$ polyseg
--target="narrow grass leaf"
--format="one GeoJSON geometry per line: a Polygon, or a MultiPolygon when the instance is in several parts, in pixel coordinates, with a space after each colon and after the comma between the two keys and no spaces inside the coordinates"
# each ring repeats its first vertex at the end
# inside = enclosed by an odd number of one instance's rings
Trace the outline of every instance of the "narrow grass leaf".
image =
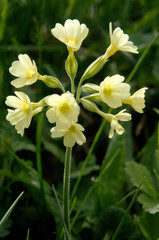
{"type": "Polygon", "coordinates": [[[117,239],[117,237],[123,224],[124,224],[126,218],[130,210],[136,199],[142,184],[144,180],[145,179],[143,179],[136,191],[127,209],[118,227],[112,239],[113,240],[117,239]]]}
{"type": "Polygon", "coordinates": [[[30,230],[28,228],[27,234],[27,236],[26,240],[30,240],[29,239],[30,230]]]}
{"type": "Polygon", "coordinates": [[[55,197],[56,200],[59,208],[60,214],[60,218],[61,216],[62,221],[65,231],[66,235],[68,239],[68,240],[72,240],[71,239],[69,235],[66,225],[64,221],[64,217],[62,212],[62,208],[59,201],[56,191],[54,185],[52,186],[55,197]]]}
{"type": "Polygon", "coordinates": [[[22,196],[24,192],[22,192],[13,203],[9,209],[8,210],[3,217],[0,222],[0,230],[1,232],[1,227],[2,229],[4,223],[6,222],[10,215],[17,203],[20,199],[22,196]]]}
{"type": "Polygon", "coordinates": [[[127,79],[126,78],[126,83],[129,83],[130,82],[137,71],[142,62],[146,56],[150,48],[153,44],[156,39],[158,38],[159,34],[159,33],[157,33],[147,47],[139,59],[134,68],[131,72],[127,79]]]}

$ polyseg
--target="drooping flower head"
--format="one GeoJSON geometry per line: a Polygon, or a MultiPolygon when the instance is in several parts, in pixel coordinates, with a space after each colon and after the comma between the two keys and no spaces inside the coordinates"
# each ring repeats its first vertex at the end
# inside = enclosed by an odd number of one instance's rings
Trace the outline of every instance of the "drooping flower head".
{"type": "Polygon", "coordinates": [[[123,110],[122,110],[117,114],[116,115],[110,114],[105,113],[101,111],[98,111],[98,114],[105,118],[109,123],[110,121],[111,130],[110,128],[109,134],[109,138],[112,138],[114,135],[114,129],[119,135],[123,134],[124,130],[124,128],[117,122],[120,121],[130,121],[131,119],[131,114],[127,113],[125,113],[126,109],[125,109],[123,110]]]}
{"type": "Polygon", "coordinates": [[[110,39],[111,43],[106,52],[107,59],[108,58],[114,54],[118,51],[124,51],[138,54],[137,47],[133,45],[133,42],[129,41],[129,37],[126,33],[125,35],[122,29],[118,27],[113,31],[112,30],[112,24],[110,21],[109,28],[110,39]]]}
{"type": "Polygon", "coordinates": [[[128,99],[122,100],[123,103],[131,105],[134,110],[140,113],[143,113],[143,109],[145,106],[145,92],[147,89],[148,88],[144,87],[142,88],[137,91],[131,96],[128,99]]]}
{"type": "Polygon", "coordinates": [[[51,136],[54,138],[59,137],[63,137],[64,135],[64,145],[67,147],[73,147],[75,144],[76,143],[79,145],[81,145],[86,142],[86,139],[82,131],[84,131],[84,128],[80,124],[72,122],[72,123],[68,129],[61,129],[56,126],[51,129],[51,136]]]}
{"type": "Polygon", "coordinates": [[[25,93],[16,91],[15,94],[18,96],[8,96],[6,99],[6,105],[12,108],[14,108],[14,110],[10,109],[8,109],[8,113],[6,117],[7,120],[13,125],[15,125],[15,128],[20,135],[23,136],[24,134],[24,129],[29,127],[31,122],[33,111],[31,103],[29,98],[25,93]]]}
{"type": "Polygon", "coordinates": [[[109,107],[116,108],[122,106],[122,99],[127,99],[130,95],[130,86],[126,83],[121,83],[124,81],[124,77],[118,74],[117,74],[111,77],[109,76],[104,79],[105,80],[100,83],[100,87],[99,91],[101,98],[109,107]]]}
{"type": "Polygon", "coordinates": [[[67,93],[64,93],[60,96],[56,94],[54,94],[50,96],[47,97],[45,101],[51,107],[46,113],[46,115],[50,123],[55,123],[56,121],[56,126],[59,128],[67,128],[71,125],[72,121],[75,122],[79,121],[78,120],[78,116],[80,112],[80,108],[72,94],[69,92],[65,92],[67,93]]]}
{"type": "Polygon", "coordinates": [[[58,23],[55,26],[51,31],[54,37],[55,37],[62,42],[67,45],[68,51],[74,51],[72,52],[79,50],[83,40],[87,37],[89,31],[85,24],[79,24],[81,23],[77,20],[75,19],[73,20],[69,19],[65,21],[64,26],[58,23]]]}
{"type": "Polygon", "coordinates": [[[17,79],[13,80],[11,83],[14,87],[19,88],[28,85],[30,85],[36,82],[38,77],[37,67],[35,62],[34,61],[31,61],[30,57],[26,54],[19,54],[18,57],[19,60],[13,62],[11,68],[10,66],[9,71],[12,75],[17,77],[17,79]]]}

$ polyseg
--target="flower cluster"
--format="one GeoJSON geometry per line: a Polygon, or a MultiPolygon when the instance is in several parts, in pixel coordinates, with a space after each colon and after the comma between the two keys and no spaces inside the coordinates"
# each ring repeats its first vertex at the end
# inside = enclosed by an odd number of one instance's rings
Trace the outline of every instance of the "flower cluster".
{"type": "Polygon", "coordinates": [[[89,31],[85,24],[81,24],[77,19],[72,20],[68,19],[63,26],[58,23],[55,26],[51,31],[54,37],[61,41],[67,46],[68,54],[65,66],[66,71],[71,81],[71,91],[66,91],[62,83],[56,78],[52,76],[40,75],[35,62],[31,60],[27,54],[22,54],[18,55],[18,61],[14,61],[9,69],[11,74],[17,78],[10,83],[16,88],[20,88],[24,86],[33,84],[38,80],[42,81],[48,86],[52,88],[60,88],[62,92],[62,95],[54,94],[50,95],[35,103],[30,101],[29,97],[25,93],[21,92],[15,91],[15,96],[8,96],[6,100],[6,105],[10,107],[8,110],[7,119],[12,125],[15,125],[17,132],[23,136],[25,128],[29,128],[33,116],[42,111],[45,106],[47,108],[46,115],[47,118],[50,123],[56,124],[50,129],[52,138],[63,137],[65,147],[73,147],[75,143],[82,145],[86,140],[86,139],[83,133],[84,129],[83,126],[78,123],[78,119],[80,112],[79,104],[81,103],[86,109],[99,115],[106,119],[110,124],[109,138],[113,137],[115,130],[118,134],[122,134],[124,130],[123,126],[118,122],[123,121],[131,121],[131,114],[126,112],[126,109],[120,111],[115,115],[101,111],[94,101],[102,102],[113,109],[120,107],[124,104],[128,104],[137,112],[142,113],[145,106],[145,95],[146,87],[141,88],[133,94],[130,93],[131,88],[129,84],[124,82],[125,78],[118,74],[111,76],[106,76],[104,80],[98,85],[91,83],[87,83],[83,85],[84,80],[88,79],[98,73],[112,55],[119,51],[126,51],[132,53],[138,53],[137,48],[130,40],[128,42],[129,36],[122,31],[119,27],[112,31],[112,24],[109,25],[110,41],[110,45],[102,56],[97,59],[87,67],[78,84],[77,91],[75,93],[74,80],[77,72],[78,66],[74,53],[79,50],[83,41],[87,36],[89,31]],[[83,97],[80,97],[82,90],[89,95],[83,97]]]}

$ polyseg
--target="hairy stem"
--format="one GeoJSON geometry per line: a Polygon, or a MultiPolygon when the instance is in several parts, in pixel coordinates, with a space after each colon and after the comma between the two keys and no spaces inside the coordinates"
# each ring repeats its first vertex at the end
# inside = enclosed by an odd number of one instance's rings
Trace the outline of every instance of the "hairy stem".
{"type": "MultiPolygon", "coordinates": [[[[63,188],[63,204],[64,204],[63,208],[64,214],[64,221],[69,234],[70,236],[70,216],[69,212],[70,196],[70,176],[71,164],[71,160],[72,148],[67,147],[66,149],[65,162],[64,171],[63,188]]],[[[65,233],[65,239],[67,239],[67,235],[65,233]]]]}

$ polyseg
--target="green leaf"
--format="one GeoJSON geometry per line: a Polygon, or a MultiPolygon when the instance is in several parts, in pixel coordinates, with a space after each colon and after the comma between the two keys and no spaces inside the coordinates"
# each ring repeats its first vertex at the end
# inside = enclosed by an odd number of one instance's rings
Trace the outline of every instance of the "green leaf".
{"type": "Polygon", "coordinates": [[[141,187],[142,193],[141,192],[137,200],[143,205],[144,210],[151,213],[152,214],[156,214],[154,213],[159,212],[159,195],[157,190],[155,187],[152,176],[149,170],[144,166],[135,162],[128,162],[127,165],[126,170],[131,179],[132,183],[134,186],[138,186],[139,182],[144,178],[144,179],[143,183],[141,187]]]}
{"type": "Polygon", "coordinates": [[[154,214],[158,212],[159,212],[159,198],[154,199],[143,193],[141,193],[138,198],[138,200],[142,205],[143,203],[143,206],[144,210],[152,214],[154,214]]]}
{"type": "Polygon", "coordinates": [[[125,168],[124,170],[125,164],[125,142],[124,135],[120,136],[119,135],[115,135],[113,139],[110,142],[107,152],[105,156],[105,160],[102,165],[99,178],[99,182],[108,189],[107,191],[112,193],[110,194],[115,196],[113,197],[116,198],[116,202],[120,200],[122,196],[122,192],[125,181],[125,168]]]}
{"type": "Polygon", "coordinates": [[[140,229],[145,237],[144,239],[149,240],[157,240],[159,236],[159,229],[158,225],[159,221],[159,213],[153,214],[149,214],[151,213],[145,212],[143,211],[139,216],[135,218],[135,221],[140,228],[140,229]]]}
{"type": "MultiPolygon", "coordinates": [[[[93,232],[94,240],[110,239],[112,238],[113,234],[117,228],[123,217],[125,213],[125,211],[119,208],[115,207],[111,207],[109,208],[104,210],[99,216],[94,226],[93,232]]],[[[138,240],[139,238],[139,233],[137,227],[130,216],[128,214],[126,217],[126,220],[122,227],[120,231],[117,239],[120,240],[138,240]]]]}
{"type": "Polygon", "coordinates": [[[133,185],[137,187],[141,182],[144,177],[143,185],[142,183],[141,189],[143,192],[147,194],[151,197],[153,196],[155,198],[157,195],[157,191],[156,191],[152,176],[150,172],[146,167],[141,164],[139,164],[133,161],[126,163],[126,170],[130,177],[133,184],[133,185]]]}
{"type": "MultiPolygon", "coordinates": [[[[89,174],[94,171],[98,171],[100,169],[99,165],[96,164],[96,159],[94,155],[91,155],[89,159],[89,161],[83,173],[83,176],[85,176],[89,174]]],[[[77,165],[79,166],[74,167],[74,170],[72,167],[71,178],[78,178],[80,175],[81,171],[84,161],[82,161],[77,165]]]]}
{"type": "Polygon", "coordinates": [[[151,137],[150,137],[148,141],[144,147],[141,151],[139,155],[139,157],[142,156],[141,159],[141,163],[148,168],[151,172],[152,174],[155,167],[156,169],[156,154],[155,156],[157,149],[157,131],[155,131],[151,137]]]}

